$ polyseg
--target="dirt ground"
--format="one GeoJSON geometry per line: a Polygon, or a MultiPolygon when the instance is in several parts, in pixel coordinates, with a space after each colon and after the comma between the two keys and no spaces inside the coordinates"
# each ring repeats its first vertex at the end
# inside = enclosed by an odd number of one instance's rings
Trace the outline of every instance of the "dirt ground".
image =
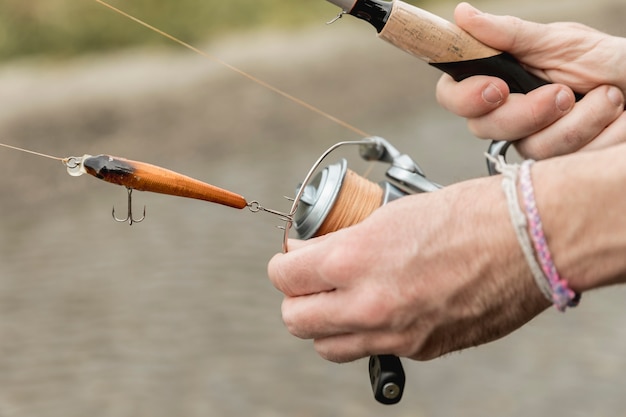
{"type": "MultiPolygon", "coordinates": [[[[525,416],[531,415],[622,416],[626,401],[622,393],[626,370],[623,288],[587,293],[580,308],[563,315],[550,311],[504,340],[427,363],[405,362],[408,389],[401,404],[390,408],[376,404],[370,394],[365,360],[340,366],[318,359],[310,343],[288,335],[280,319],[280,297],[265,277],[266,262],[281,246],[280,222],[270,216],[156,195],[135,192],[135,205],[147,205],[146,222],[130,227],[111,222],[111,206],[125,207],[125,190],[85,177],[69,178],[60,162],[0,149],[0,417],[279,416],[525,416]]],[[[59,156],[108,153],[161,165],[233,190],[274,209],[288,210],[286,200],[318,155],[338,140],[359,139],[357,135],[205,59],[187,51],[150,49],[81,57],[66,64],[27,60],[0,66],[0,141],[59,156]]],[[[462,121],[441,110],[433,98],[439,72],[377,40],[372,28],[346,17],[332,26],[320,25],[291,33],[269,32],[208,42],[202,49],[370,133],[384,137],[415,158],[431,179],[446,184],[485,174],[482,154],[486,144],[471,137],[462,121]]],[[[626,6],[621,0],[477,3],[492,12],[513,14],[539,21],[576,20],[624,37],[626,6]]],[[[452,16],[453,3],[441,2],[429,9],[447,18],[452,16]]],[[[358,165],[357,156],[349,149],[344,154],[358,165]]]]}

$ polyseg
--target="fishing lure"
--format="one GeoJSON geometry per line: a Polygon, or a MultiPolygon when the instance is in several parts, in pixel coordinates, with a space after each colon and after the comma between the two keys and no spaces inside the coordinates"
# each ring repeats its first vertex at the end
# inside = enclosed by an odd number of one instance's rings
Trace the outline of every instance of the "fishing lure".
{"type": "Polygon", "coordinates": [[[126,187],[128,194],[128,209],[126,218],[116,218],[114,207],[111,214],[117,222],[127,222],[131,225],[143,221],[145,217],[145,207],[141,218],[134,218],[132,211],[132,190],[145,191],[180,197],[196,199],[218,204],[237,209],[249,208],[254,213],[262,211],[279,216],[282,220],[291,221],[291,215],[263,207],[258,201],[247,202],[246,198],[236,193],[159,166],[143,162],[107,155],[84,155],[80,157],[73,156],[62,158],[1,143],[2,147],[60,161],[66,166],[69,175],[76,177],[86,174],[110,183],[126,187]]]}
{"type": "Polygon", "coordinates": [[[125,186],[128,191],[128,212],[126,218],[120,219],[115,216],[115,208],[113,208],[112,215],[117,222],[127,222],[131,225],[142,221],[145,217],[145,206],[143,216],[138,219],[133,218],[132,209],[132,190],[146,191],[175,196],[202,200],[239,209],[247,207],[248,203],[243,196],[170,170],[151,164],[108,155],[85,155],[81,157],[70,157],[62,159],[70,176],[80,176],[84,174],[88,174],[110,183],[125,186]]]}

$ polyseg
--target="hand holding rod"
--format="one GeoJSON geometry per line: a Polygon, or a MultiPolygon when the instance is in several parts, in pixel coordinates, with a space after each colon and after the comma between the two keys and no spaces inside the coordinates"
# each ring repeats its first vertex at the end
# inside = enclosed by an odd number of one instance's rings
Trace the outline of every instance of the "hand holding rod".
{"type": "MultiPolygon", "coordinates": [[[[355,16],[372,24],[376,29],[380,38],[445,72],[458,81],[476,75],[495,76],[505,81],[512,93],[527,93],[550,82],[536,76],[525,70],[515,58],[509,54],[492,48],[483,44],[457,26],[438,16],[417,7],[398,0],[391,1],[377,0],[327,0],[343,9],[345,13],[355,16]]],[[[505,155],[510,143],[493,142],[488,153],[505,155]]],[[[488,161],[488,169],[490,174],[496,173],[494,168],[488,161]]],[[[582,94],[576,94],[577,101],[582,98],[582,94]]]]}

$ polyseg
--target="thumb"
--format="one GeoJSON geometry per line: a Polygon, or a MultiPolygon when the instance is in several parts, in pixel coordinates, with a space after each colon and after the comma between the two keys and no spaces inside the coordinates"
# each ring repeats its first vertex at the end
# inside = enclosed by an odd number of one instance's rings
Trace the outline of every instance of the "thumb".
{"type": "Polygon", "coordinates": [[[498,50],[508,52],[521,58],[537,47],[538,43],[545,39],[548,29],[546,25],[526,21],[513,16],[499,16],[485,13],[464,2],[456,7],[454,15],[455,21],[458,26],[483,43],[498,50]]]}

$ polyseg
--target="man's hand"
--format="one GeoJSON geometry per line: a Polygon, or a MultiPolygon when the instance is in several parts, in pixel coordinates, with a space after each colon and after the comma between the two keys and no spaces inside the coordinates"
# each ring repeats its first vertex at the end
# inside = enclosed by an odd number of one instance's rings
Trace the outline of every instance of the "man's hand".
{"type": "Polygon", "coordinates": [[[375,354],[392,354],[422,360],[434,358],[448,352],[494,340],[518,328],[549,305],[534,283],[515,237],[498,178],[493,177],[459,184],[431,193],[405,197],[380,208],[360,224],[311,241],[291,243],[289,253],[274,256],[268,267],[270,279],[285,296],[282,308],[283,319],[289,331],[300,338],[314,339],[316,349],[322,357],[339,363],[375,354]]]}
{"type": "Polygon", "coordinates": [[[476,76],[457,83],[448,75],[442,75],[437,87],[437,99],[443,107],[467,119],[469,128],[475,136],[496,140],[520,140],[515,144],[523,156],[539,159],[570,153],[583,149],[601,148],[626,141],[626,116],[624,112],[624,95],[626,91],[626,39],[607,35],[583,25],[572,23],[537,24],[509,16],[496,16],[480,12],[466,3],[460,3],[455,12],[456,23],[480,41],[494,48],[511,53],[532,73],[553,83],[539,88],[526,95],[510,93],[507,84],[495,77],[476,76]],[[575,103],[574,92],[586,94],[579,102],[575,103]]]}

